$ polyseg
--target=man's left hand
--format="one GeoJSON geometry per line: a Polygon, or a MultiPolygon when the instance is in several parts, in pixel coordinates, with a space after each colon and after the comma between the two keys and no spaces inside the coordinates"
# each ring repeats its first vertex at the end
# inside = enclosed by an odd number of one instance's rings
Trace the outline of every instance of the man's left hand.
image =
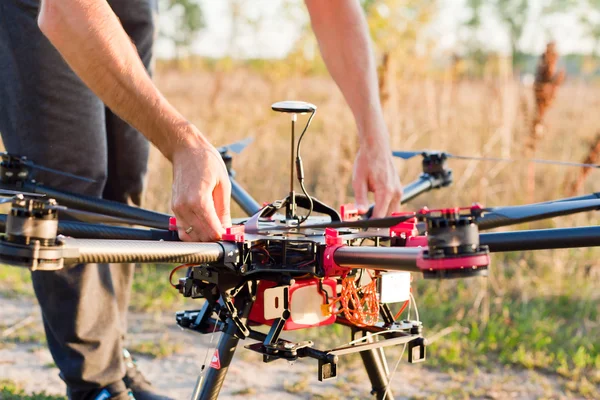
{"type": "Polygon", "coordinates": [[[375,199],[375,204],[372,216],[374,218],[379,218],[384,217],[400,209],[400,203],[402,196],[402,186],[393,159],[390,147],[385,140],[381,140],[383,141],[370,144],[362,144],[354,163],[353,178],[352,182],[357,206],[359,212],[363,213],[367,211],[369,204],[367,194],[373,191],[375,199]]]}

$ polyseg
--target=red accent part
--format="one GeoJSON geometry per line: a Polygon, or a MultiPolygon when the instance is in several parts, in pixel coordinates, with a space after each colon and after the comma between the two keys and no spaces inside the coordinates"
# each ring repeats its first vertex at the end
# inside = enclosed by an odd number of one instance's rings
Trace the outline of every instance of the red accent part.
{"type": "MultiPolygon", "coordinates": [[[[391,227],[390,226],[389,233],[390,237],[401,237],[408,238],[413,237],[418,235],[417,222],[416,218],[411,218],[411,219],[391,227]]],[[[394,217],[399,217],[409,215],[414,215],[414,212],[396,212],[391,214],[394,217]]]]}
{"type": "MultiPolygon", "coordinates": [[[[410,211],[408,212],[393,212],[391,216],[394,217],[398,217],[412,215],[413,215],[414,217],[415,213],[410,211]]],[[[415,219],[413,218],[409,220],[407,221],[411,221],[415,219]]]]}
{"type": "Polygon", "coordinates": [[[459,213],[461,210],[462,209],[458,207],[455,207],[451,208],[445,208],[439,209],[440,212],[448,214],[457,213],[459,213]]]}
{"type": "Polygon", "coordinates": [[[419,216],[423,216],[428,215],[430,211],[427,207],[422,207],[416,214],[419,216]]]}
{"type": "Polygon", "coordinates": [[[211,360],[209,367],[219,370],[221,367],[220,363],[220,359],[218,349],[216,349],[211,360]]]}
{"type": "Polygon", "coordinates": [[[237,242],[243,242],[244,240],[244,226],[242,225],[236,225],[225,229],[226,233],[222,235],[222,240],[224,241],[237,242]]]}
{"type": "Polygon", "coordinates": [[[336,230],[332,228],[326,228],[325,231],[326,246],[338,245],[343,244],[343,238],[339,236],[339,232],[336,230]]]}
{"type": "Polygon", "coordinates": [[[479,203],[475,203],[470,207],[471,211],[479,211],[484,209],[483,205],[479,203]]]}
{"type": "Polygon", "coordinates": [[[345,245],[341,244],[339,245],[335,245],[329,246],[325,249],[324,254],[324,260],[323,264],[324,268],[325,276],[329,277],[336,276],[342,276],[346,274],[350,269],[337,265],[334,260],[334,254],[336,250],[345,245]]]}
{"type": "Polygon", "coordinates": [[[169,231],[176,231],[178,230],[177,226],[177,222],[176,217],[170,217],[169,220],[169,231]]]}
{"type": "Polygon", "coordinates": [[[407,238],[406,242],[405,247],[422,247],[427,248],[428,246],[428,240],[427,236],[412,236],[407,238]]]}
{"type": "Polygon", "coordinates": [[[352,221],[357,219],[359,215],[359,214],[358,210],[354,204],[348,203],[350,204],[344,204],[340,206],[340,214],[343,222],[344,221],[352,221]]]}
{"type": "Polygon", "coordinates": [[[490,263],[490,259],[489,254],[459,257],[452,257],[436,259],[423,258],[423,252],[417,257],[417,265],[419,269],[427,271],[450,270],[472,268],[487,267],[490,263]]]}
{"type": "MultiPolygon", "coordinates": [[[[442,217],[446,218],[455,219],[459,218],[461,214],[461,210],[465,210],[458,207],[454,207],[456,208],[447,208],[431,210],[428,211],[428,215],[431,217],[442,217]]],[[[470,207],[469,209],[468,208],[470,214],[470,207]]]]}
{"type": "Polygon", "coordinates": [[[342,276],[350,269],[339,266],[335,263],[334,258],[334,254],[336,250],[340,247],[344,246],[343,239],[339,236],[339,232],[337,230],[330,228],[326,228],[325,233],[325,239],[327,247],[325,249],[323,255],[323,264],[326,277],[337,276],[342,276]]]}
{"type": "MultiPolygon", "coordinates": [[[[336,319],[336,315],[330,315],[317,323],[309,324],[294,320],[295,313],[294,310],[294,298],[297,291],[301,290],[305,291],[314,286],[315,296],[322,296],[322,305],[326,304],[326,298],[319,288],[319,280],[314,277],[309,279],[297,280],[289,289],[288,307],[290,308],[291,313],[283,328],[285,330],[294,330],[312,327],[329,325],[334,323],[336,319]]],[[[258,283],[256,299],[253,305],[248,318],[252,322],[271,326],[275,319],[265,319],[265,298],[264,291],[277,286],[275,282],[262,280],[258,283]]],[[[337,295],[336,291],[337,283],[335,279],[329,278],[323,279],[323,289],[329,292],[329,299],[337,295]]],[[[295,300],[302,301],[305,299],[295,300]]]]}
{"type": "Polygon", "coordinates": [[[418,215],[422,216],[427,215],[434,217],[452,217],[456,218],[462,216],[467,216],[475,214],[480,214],[480,211],[483,210],[483,206],[475,202],[471,207],[464,207],[448,208],[436,209],[430,210],[425,207],[418,212],[418,215]]]}

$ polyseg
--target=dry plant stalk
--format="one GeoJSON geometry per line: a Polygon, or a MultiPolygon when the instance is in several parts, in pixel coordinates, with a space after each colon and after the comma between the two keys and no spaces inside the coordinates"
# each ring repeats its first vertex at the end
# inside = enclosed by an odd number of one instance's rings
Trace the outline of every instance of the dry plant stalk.
{"type": "Polygon", "coordinates": [[[390,97],[390,89],[388,84],[387,84],[391,58],[389,52],[385,52],[382,58],[382,62],[378,70],[378,84],[379,88],[380,100],[382,108],[385,108],[386,104],[390,97]]]}
{"type": "MultiPolygon", "coordinates": [[[[558,87],[563,83],[565,76],[564,70],[557,72],[557,64],[559,57],[554,41],[547,44],[546,51],[541,56],[537,67],[534,85],[534,91],[536,106],[536,110],[533,122],[525,146],[525,154],[526,158],[534,158],[538,141],[542,138],[544,131],[543,119],[555,99],[558,87]]],[[[533,202],[533,194],[535,190],[535,167],[533,163],[528,166],[527,189],[529,200],[533,202]]]]}
{"type": "Polygon", "coordinates": [[[378,80],[379,94],[381,106],[384,113],[384,117],[389,131],[391,144],[393,147],[400,145],[401,137],[401,117],[402,113],[399,107],[399,86],[397,80],[397,66],[396,59],[392,52],[384,52],[381,63],[378,69],[378,80]]]}
{"type": "MultiPolygon", "coordinates": [[[[575,180],[572,183],[569,189],[569,196],[573,196],[578,193],[581,189],[587,177],[592,171],[593,167],[582,167],[579,171],[579,173],[575,180]]],[[[600,132],[598,132],[594,140],[590,144],[589,152],[587,156],[582,163],[586,164],[597,164],[600,159],[600,132]]]]}
{"type": "Polygon", "coordinates": [[[548,110],[551,106],[556,96],[556,92],[559,86],[563,83],[565,76],[564,70],[557,72],[557,64],[559,56],[556,50],[556,46],[554,42],[549,42],[545,52],[540,58],[537,68],[534,86],[534,90],[536,105],[536,112],[532,127],[530,134],[530,140],[527,147],[534,152],[536,148],[536,141],[542,137],[544,129],[543,124],[543,119],[548,110]]]}
{"type": "Polygon", "coordinates": [[[218,99],[220,94],[222,90],[224,77],[225,74],[221,71],[218,70],[213,74],[214,78],[214,85],[209,96],[209,105],[213,111],[210,115],[217,115],[216,111],[218,99]]]}

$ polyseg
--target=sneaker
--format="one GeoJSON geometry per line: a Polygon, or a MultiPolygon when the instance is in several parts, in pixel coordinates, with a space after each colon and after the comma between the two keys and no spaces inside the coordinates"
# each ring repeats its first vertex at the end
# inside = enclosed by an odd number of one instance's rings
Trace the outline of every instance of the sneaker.
{"type": "Polygon", "coordinates": [[[130,353],[125,349],[123,349],[123,354],[126,367],[126,374],[122,381],[130,388],[133,393],[135,400],[174,400],[174,399],[161,395],[154,389],[150,383],[142,374],[137,367],[130,353]]]}
{"type": "Polygon", "coordinates": [[[67,395],[68,399],[75,400],[136,400],[132,392],[128,388],[127,389],[122,381],[103,388],[91,391],[84,391],[67,389],[67,395]]]}
{"type": "Polygon", "coordinates": [[[137,400],[134,396],[132,392],[129,390],[115,394],[111,394],[111,392],[110,391],[106,389],[102,389],[100,393],[99,393],[92,399],[97,400],[137,400]]]}

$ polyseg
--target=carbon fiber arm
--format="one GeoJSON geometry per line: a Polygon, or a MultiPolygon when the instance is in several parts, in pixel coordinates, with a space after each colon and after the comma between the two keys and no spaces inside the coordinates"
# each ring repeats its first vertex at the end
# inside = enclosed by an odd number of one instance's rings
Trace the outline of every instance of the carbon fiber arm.
{"type": "Polygon", "coordinates": [[[162,263],[215,263],[223,260],[226,250],[229,256],[233,256],[237,249],[233,244],[226,249],[222,243],[165,242],[129,240],[107,240],[85,239],[63,238],[63,256],[66,264],[89,263],[149,263],[153,262],[162,263]]]}
{"type": "Polygon", "coordinates": [[[61,205],[80,210],[88,211],[112,216],[126,218],[136,220],[150,221],[154,223],[154,227],[164,229],[168,229],[169,225],[169,215],[156,212],[112,201],[58,190],[34,183],[27,182],[23,184],[23,190],[41,194],[45,194],[50,198],[54,198],[61,205]]]}

